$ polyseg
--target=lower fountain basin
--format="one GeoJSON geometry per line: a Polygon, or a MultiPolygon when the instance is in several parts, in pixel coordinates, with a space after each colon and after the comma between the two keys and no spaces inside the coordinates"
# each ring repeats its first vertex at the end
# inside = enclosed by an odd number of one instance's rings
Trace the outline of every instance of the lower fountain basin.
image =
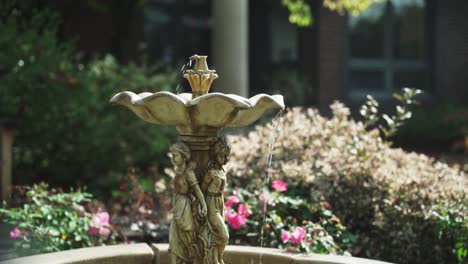
{"type": "MultiPolygon", "coordinates": [[[[129,244],[125,245],[120,245],[99,247],[85,248],[19,258],[0,262],[0,264],[86,264],[166,264],[170,264],[170,256],[168,252],[168,244],[153,244],[149,246],[146,244],[129,244]]],[[[330,255],[306,254],[308,255],[287,253],[278,249],[243,246],[228,246],[224,256],[224,260],[225,264],[258,264],[262,263],[267,264],[369,264],[389,264],[391,263],[374,260],[360,258],[330,255]]]]}

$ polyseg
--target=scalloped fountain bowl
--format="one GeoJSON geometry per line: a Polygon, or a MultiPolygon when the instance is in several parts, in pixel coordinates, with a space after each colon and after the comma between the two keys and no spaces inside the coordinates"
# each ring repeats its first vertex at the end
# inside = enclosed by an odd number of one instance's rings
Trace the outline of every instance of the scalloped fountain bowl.
{"type": "Polygon", "coordinates": [[[115,95],[111,98],[110,102],[114,104],[120,104],[125,106],[132,110],[137,116],[146,121],[153,124],[175,126],[181,135],[212,136],[216,136],[223,127],[237,127],[249,125],[259,118],[269,109],[285,109],[282,95],[273,95],[259,94],[248,99],[234,94],[213,93],[209,93],[193,98],[191,93],[174,94],[169,92],[145,93],[137,94],[126,91],[115,95]]]}

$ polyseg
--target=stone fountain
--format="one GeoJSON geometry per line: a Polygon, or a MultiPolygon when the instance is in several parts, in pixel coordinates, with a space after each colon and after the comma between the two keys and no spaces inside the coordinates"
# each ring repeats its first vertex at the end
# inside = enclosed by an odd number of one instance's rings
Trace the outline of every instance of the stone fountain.
{"type": "Polygon", "coordinates": [[[142,119],[153,124],[175,126],[179,134],[179,142],[170,147],[170,153],[171,160],[176,175],[173,180],[174,193],[173,204],[173,218],[170,229],[169,248],[171,255],[172,263],[193,263],[214,264],[223,263],[223,254],[229,238],[228,230],[224,220],[224,189],[227,179],[223,167],[229,159],[230,148],[226,141],[221,135],[223,128],[228,127],[239,127],[248,125],[259,119],[267,109],[284,109],[283,97],[279,95],[273,95],[259,94],[248,99],[234,94],[208,93],[213,82],[218,76],[215,71],[208,68],[206,60],[207,56],[193,55],[194,67],[184,72],[183,76],[190,84],[193,93],[174,94],[170,92],[145,93],[137,94],[128,91],[116,94],[109,102],[126,106],[142,119]]]}

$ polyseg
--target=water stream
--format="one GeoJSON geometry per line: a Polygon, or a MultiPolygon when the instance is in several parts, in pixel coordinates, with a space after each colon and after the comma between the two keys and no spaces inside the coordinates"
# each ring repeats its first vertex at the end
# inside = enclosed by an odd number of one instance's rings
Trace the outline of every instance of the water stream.
{"type": "MultiPolygon", "coordinates": [[[[268,150],[266,160],[267,161],[266,165],[267,175],[264,179],[262,185],[262,189],[261,193],[265,193],[265,200],[263,206],[263,214],[261,227],[260,238],[260,247],[264,247],[264,232],[266,225],[267,208],[270,194],[269,187],[270,182],[271,178],[271,166],[273,155],[273,150],[278,132],[279,122],[282,115],[284,111],[280,110],[272,121],[273,128],[270,132],[268,150]]],[[[262,264],[262,253],[260,253],[259,263],[262,264]]],[[[253,259],[252,262],[253,264],[253,259]]]]}
{"type": "Polygon", "coordinates": [[[176,87],[175,92],[176,94],[180,94],[181,92],[180,90],[183,85],[184,78],[183,77],[184,74],[187,69],[192,69],[192,65],[195,57],[197,55],[192,55],[194,56],[189,57],[187,62],[184,64],[183,64],[177,77],[177,80],[179,80],[179,82],[177,86],[176,87]]]}

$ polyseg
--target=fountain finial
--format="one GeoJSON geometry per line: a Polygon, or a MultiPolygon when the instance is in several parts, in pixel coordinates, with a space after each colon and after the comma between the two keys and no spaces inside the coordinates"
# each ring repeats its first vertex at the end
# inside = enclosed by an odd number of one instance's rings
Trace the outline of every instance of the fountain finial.
{"type": "Polygon", "coordinates": [[[194,98],[208,93],[214,79],[219,78],[215,70],[210,70],[208,67],[206,59],[207,59],[207,56],[194,55],[190,58],[196,62],[192,70],[186,70],[183,77],[188,80],[192,89],[192,99],[194,98]]]}

